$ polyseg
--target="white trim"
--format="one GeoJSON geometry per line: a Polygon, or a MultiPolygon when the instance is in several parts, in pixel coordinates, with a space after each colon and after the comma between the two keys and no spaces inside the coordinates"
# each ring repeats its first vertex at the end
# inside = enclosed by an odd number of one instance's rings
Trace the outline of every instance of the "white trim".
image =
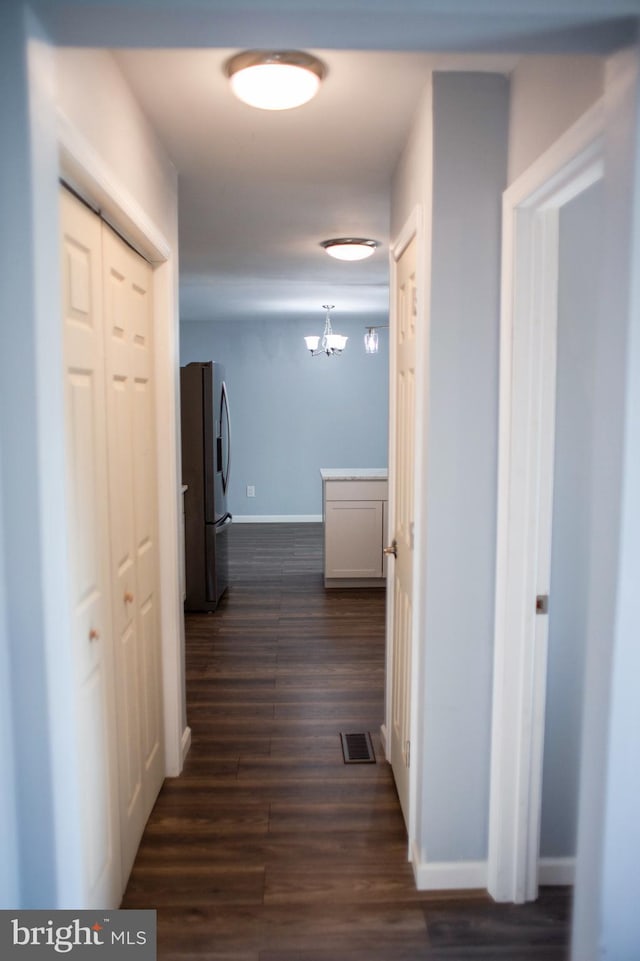
{"type": "Polygon", "coordinates": [[[158,436],[164,439],[158,446],[158,527],[160,570],[160,622],[162,655],[165,750],[165,774],[176,777],[182,770],[186,729],[186,711],[184,702],[183,609],[180,593],[179,506],[181,487],[178,477],[178,451],[175,431],[166,429],[166,424],[177,424],[177,343],[175,329],[176,278],[171,247],[164,235],[74,125],[59,111],[57,115],[60,175],[67,181],[155,266],[153,284],[155,333],[154,348],[158,386],[156,393],[156,424],[158,436]]]}
{"type": "Polygon", "coordinates": [[[545,857],[538,860],[538,881],[539,885],[573,886],[575,878],[575,857],[545,857]]]}
{"type": "Polygon", "coordinates": [[[546,688],[547,618],[535,616],[535,596],[548,593],[550,576],[550,547],[555,419],[555,367],[558,217],[561,207],[603,176],[602,145],[604,110],[598,102],[503,194],[503,227],[499,415],[498,500],[494,665],[488,877],[488,889],[496,901],[527,901],[537,897],[544,718],[546,688]]]}
{"type": "Polygon", "coordinates": [[[152,263],[161,263],[170,259],[171,249],[168,241],[137,201],[113,174],[101,157],[59,108],[57,114],[57,131],[61,172],[68,184],[106,219],[112,221],[118,232],[152,263]]]}
{"type": "Polygon", "coordinates": [[[286,515],[237,515],[233,514],[233,523],[243,524],[248,523],[321,523],[323,519],[322,514],[286,515]]]}
{"type": "Polygon", "coordinates": [[[417,889],[421,891],[446,891],[453,890],[486,891],[488,871],[487,861],[463,861],[426,863],[420,860],[417,847],[413,847],[412,865],[417,889]]]}
{"type": "Polygon", "coordinates": [[[388,762],[388,750],[387,748],[388,744],[387,731],[386,723],[382,723],[380,727],[380,735],[383,752],[385,758],[388,762]]]}
{"type": "Polygon", "coordinates": [[[188,725],[184,730],[182,735],[181,742],[181,754],[183,765],[189,752],[191,746],[192,738],[192,734],[191,729],[188,725]]]}

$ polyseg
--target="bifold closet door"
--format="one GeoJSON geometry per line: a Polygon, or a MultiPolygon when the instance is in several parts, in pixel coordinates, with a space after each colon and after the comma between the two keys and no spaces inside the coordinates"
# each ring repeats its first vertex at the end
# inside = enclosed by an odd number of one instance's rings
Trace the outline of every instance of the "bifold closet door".
{"type": "Polygon", "coordinates": [[[84,865],[82,884],[84,901],[76,907],[117,907],[122,891],[116,727],[109,563],[109,522],[107,504],[106,436],[102,294],[102,245],[100,220],[64,188],[60,197],[61,229],[61,266],[65,389],[66,449],[69,531],[71,600],[77,691],[77,760],[82,781],[77,790],[81,807],[84,865]]]}
{"type": "Polygon", "coordinates": [[[102,227],[108,470],[111,540],[111,583],[113,607],[120,786],[120,823],[124,877],[128,877],[147,818],[155,801],[164,776],[160,646],[158,625],[156,505],[156,437],[155,433],[152,334],[152,268],[104,223],[102,227]]]}

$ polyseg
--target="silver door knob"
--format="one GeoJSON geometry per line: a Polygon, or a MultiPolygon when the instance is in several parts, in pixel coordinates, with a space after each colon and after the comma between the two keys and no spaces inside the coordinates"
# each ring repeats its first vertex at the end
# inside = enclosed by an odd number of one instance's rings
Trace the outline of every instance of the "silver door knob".
{"type": "Polygon", "coordinates": [[[383,553],[384,555],[397,557],[397,542],[394,538],[391,545],[384,548],[383,553]]]}

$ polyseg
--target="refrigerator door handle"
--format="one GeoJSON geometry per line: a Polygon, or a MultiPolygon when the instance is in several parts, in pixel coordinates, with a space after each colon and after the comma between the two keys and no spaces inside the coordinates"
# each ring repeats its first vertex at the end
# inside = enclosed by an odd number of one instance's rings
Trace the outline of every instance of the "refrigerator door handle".
{"type": "Polygon", "coordinates": [[[226,419],[227,435],[227,460],[226,465],[223,465],[222,472],[222,479],[223,491],[226,495],[229,483],[231,456],[231,428],[229,407],[228,396],[225,382],[223,380],[221,394],[221,421],[223,413],[226,419]]]}
{"type": "Polygon", "coordinates": [[[232,523],[232,513],[227,513],[222,520],[215,525],[216,533],[218,532],[232,523]]]}

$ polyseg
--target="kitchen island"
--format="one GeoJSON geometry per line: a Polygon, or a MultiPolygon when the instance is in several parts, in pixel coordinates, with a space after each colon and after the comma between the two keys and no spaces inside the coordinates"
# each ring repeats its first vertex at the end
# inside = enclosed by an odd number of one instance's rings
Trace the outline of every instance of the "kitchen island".
{"type": "Polygon", "coordinates": [[[383,554],[387,532],[388,473],[386,468],[324,468],[320,471],[323,486],[324,558],[324,587],[337,588],[383,586],[386,572],[386,559],[383,554]]]}

